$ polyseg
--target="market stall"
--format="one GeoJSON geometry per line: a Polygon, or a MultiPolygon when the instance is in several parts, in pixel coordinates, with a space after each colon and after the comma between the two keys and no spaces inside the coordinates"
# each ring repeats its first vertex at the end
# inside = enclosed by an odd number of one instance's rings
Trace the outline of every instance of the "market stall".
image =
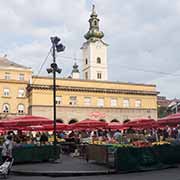
{"type": "Polygon", "coordinates": [[[129,127],[140,129],[155,128],[157,127],[157,124],[155,120],[153,119],[148,119],[150,118],[146,119],[142,118],[140,119],[136,119],[132,121],[130,121],[124,124],[124,126],[129,127]]]}
{"type": "MultiPolygon", "coordinates": [[[[46,145],[40,146],[34,145],[30,144],[32,145],[24,145],[16,146],[13,150],[13,154],[14,162],[17,163],[24,163],[41,162],[48,161],[50,160],[59,158],[60,154],[60,146],[57,146],[56,149],[56,154],[54,154],[54,146],[50,145],[46,145]]],[[[0,154],[0,158],[1,160],[1,156],[0,154]]],[[[0,150],[1,152],[1,148],[0,150]]]]}
{"type": "Polygon", "coordinates": [[[72,126],[70,126],[72,130],[84,130],[88,129],[89,130],[101,128],[106,128],[108,124],[108,123],[102,121],[91,119],[86,119],[84,120],[83,120],[79,122],[72,124],[70,125],[72,126]]]}
{"type": "Polygon", "coordinates": [[[160,127],[166,127],[167,125],[172,127],[176,127],[179,123],[180,125],[180,113],[175,113],[177,114],[172,114],[163,118],[159,119],[157,122],[157,123],[159,126],[160,127]]]}

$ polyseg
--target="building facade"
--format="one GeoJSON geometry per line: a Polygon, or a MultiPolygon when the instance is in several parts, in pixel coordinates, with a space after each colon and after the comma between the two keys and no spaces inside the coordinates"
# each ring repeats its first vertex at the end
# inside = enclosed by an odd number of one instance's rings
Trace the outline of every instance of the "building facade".
{"type": "MultiPolygon", "coordinates": [[[[56,99],[57,111],[57,120],[66,123],[70,123],[82,120],[88,118],[103,120],[107,122],[116,121],[122,122],[127,119],[144,118],[157,118],[157,93],[155,85],[128,83],[112,82],[108,81],[107,50],[108,45],[102,40],[104,33],[99,30],[99,21],[94,6],[89,21],[90,26],[88,31],[85,35],[86,40],[82,46],[83,62],[83,70],[82,68],[83,79],[80,79],[80,72],[76,63],[74,64],[71,76],[71,78],[58,78],[56,83],[57,85],[56,99]]],[[[0,95],[1,119],[8,116],[27,115],[38,115],[53,119],[53,101],[52,78],[46,77],[32,76],[32,69],[14,63],[10,61],[5,57],[2,58],[0,58],[0,85],[1,97],[0,95]]]]}
{"type": "Polygon", "coordinates": [[[3,118],[7,117],[9,115],[15,115],[28,114],[28,105],[29,107],[28,99],[26,95],[27,84],[31,83],[32,76],[32,72],[31,68],[28,68],[24,66],[17,64],[8,60],[7,57],[0,57],[0,88],[1,92],[0,99],[0,109],[1,107],[0,117],[3,118]]]}
{"type": "MultiPolygon", "coordinates": [[[[143,117],[147,118],[149,117],[153,118],[157,118],[157,94],[155,85],[134,84],[126,83],[118,83],[106,81],[78,80],[76,79],[57,79],[57,94],[56,98],[57,106],[57,119],[65,123],[69,123],[73,121],[79,121],[88,118],[93,118],[93,114],[100,114],[95,118],[99,119],[104,120],[108,122],[113,121],[120,121],[122,122],[127,119],[131,119],[143,117]]],[[[53,111],[53,102],[52,79],[47,77],[33,77],[35,83],[28,86],[29,114],[36,115],[42,115],[52,119],[53,111]]]]}

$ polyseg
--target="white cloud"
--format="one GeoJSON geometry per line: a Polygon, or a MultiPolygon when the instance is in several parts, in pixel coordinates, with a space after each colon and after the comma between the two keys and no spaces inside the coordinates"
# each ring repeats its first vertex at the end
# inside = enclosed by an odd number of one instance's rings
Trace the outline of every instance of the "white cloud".
{"type": "MultiPolygon", "coordinates": [[[[96,4],[96,8],[100,19],[100,29],[104,31],[105,35],[104,40],[110,45],[108,50],[109,66],[109,79],[116,81],[141,82],[145,83],[147,82],[156,83],[158,88],[164,95],[168,95],[169,97],[180,96],[180,86],[177,85],[180,80],[179,76],[169,76],[161,73],[149,72],[152,71],[166,72],[173,73],[178,72],[180,65],[180,55],[179,51],[180,47],[180,20],[180,4],[178,0],[153,0],[149,1],[141,0],[116,0],[112,1],[106,0],[92,0],[94,1],[80,0],[76,1],[72,0],[33,0],[29,1],[25,0],[8,0],[4,1],[0,1],[0,29],[1,37],[0,46],[1,54],[7,53],[10,59],[33,67],[34,71],[37,72],[40,65],[46,56],[50,46],[50,42],[49,37],[53,35],[59,35],[66,46],[65,52],[58,57],[58,61],[64,72],[62,76],[69,74],[72,67],[73,60],[61,57],[63,56],[74,57],[75,55],[81,57],[80,47],[84,40],[83,36],[88,30],[89,26],[88,21],[92,3],[96,4]],[[171,87],[176,87],[176,91],[168,86],[170,81],[171,87]]],[[[45,73],[45,68],[49,65],[48,62],[42,71],[45,73]]]]}

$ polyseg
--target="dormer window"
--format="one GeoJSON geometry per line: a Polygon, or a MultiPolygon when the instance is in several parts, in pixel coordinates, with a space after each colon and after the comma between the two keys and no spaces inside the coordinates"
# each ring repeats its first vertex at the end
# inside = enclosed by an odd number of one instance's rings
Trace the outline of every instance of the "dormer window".
{"type": "Polygon", "coordinates": [[[99,56],[97,59],[97,64],[101,64],[101,58],[99,56]]]}

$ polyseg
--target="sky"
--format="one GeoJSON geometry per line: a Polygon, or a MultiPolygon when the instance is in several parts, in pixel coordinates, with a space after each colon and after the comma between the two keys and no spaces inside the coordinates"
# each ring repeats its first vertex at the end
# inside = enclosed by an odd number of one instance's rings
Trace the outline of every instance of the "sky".
{"type": "Polygon", "coordinates": [[[59,77],[68,77],[72,70],[72,66],[76,60],[81,70],[82,62],[82,53],[80,48],[85,40],[83,36],[87,32],[89,27],[88,20],[92,8],[92,4],[95,4],[97,13],[100,20],[100,29],[105,34],[103,41],[109,44],[108,51],[108,66],[109,80],[114,81],[153,84],[157,85],[157,90],[163,96],[170,98],[180,98],[180,0],[86,0],[1,0],[0,3],[0,56],[7,55],[10,60],[33,68],[34,75],[48,75],[46,69],[52,61],[52,56],[48,57],[46,62],[40,72],[40,68],[48,53],[51,46],[50,37],[55,35],[60,37],[62,42],[66,47],[65,51],[57,55],[57,63],[63,70],[59,77]]]}

